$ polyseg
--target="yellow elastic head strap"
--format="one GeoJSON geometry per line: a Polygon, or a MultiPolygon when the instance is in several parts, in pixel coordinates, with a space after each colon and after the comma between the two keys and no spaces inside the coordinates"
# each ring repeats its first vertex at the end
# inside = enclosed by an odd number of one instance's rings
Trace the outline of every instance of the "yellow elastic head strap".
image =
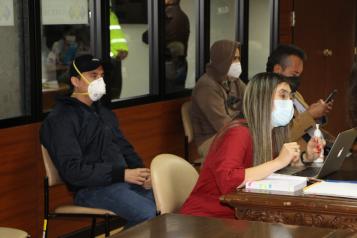
{"type": "Polygon", "coordinates": [[[87,84],[90,84],[90,82],[84,77],[75,64],[75,60],[73,60],[72,64],[74,67],[74,68],[80,76],[84,79],[87,84]]]}
{"type": "MultiPolygon", "coordinates": [[[[74,68],[77,72],[84,80],[87,84],[90,84],[88,80],[84,77],[78,69],[76,65],[75,64],[75,60],[73,60],[72,64],[74,68]]],[[[88,95],[88,92],[82,93],[77,92],[73,92],[72,95],[88,95]]]]}

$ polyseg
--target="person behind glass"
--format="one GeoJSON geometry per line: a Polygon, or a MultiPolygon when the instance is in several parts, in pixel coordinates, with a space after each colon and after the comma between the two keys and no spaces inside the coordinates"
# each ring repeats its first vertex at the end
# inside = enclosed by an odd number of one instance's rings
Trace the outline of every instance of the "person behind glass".
{"type": "Polygon", "coordinates": [[[166,88],[167,92],[181,91],[185,89],[185,85],[187,74],[188,68],[187,59],[186,61],[187,54],[188,42],[190,31],[189,19],[186,14],[182,10],[180,6],[180,0],[165,0],[165,40],[166,44],[165,55],[166,88]]]}
{"type": "Polygon", "coordinates": [[[223,127],[229,123],[238,115],[242,112],[242,101],[245,88],[245,85],[239,78],[241,71],[239,43],[234,41],[226,40],[220,40],[213,44],[210,51],[210,61],[206,67],[206,73],[199,78],[192,93],[192,107],[191,116],[194,135],[194,139],[201,157],[205,157],[215,136],[223,127]]]}
{"type": "MultiPolygon", "coordinates": [[[[266,71],[280,74],[288,78],[294,95],[293,102],[295,110],[294,114],[294,118],[292,122],[291,135],[291,141],[296,141],[304,148],[306,147],[306,143],[313,137],[314,130],[316,127],[316,123],[321,124],[325,124],[327,120],[326,117],[328,113],[332,110],[333,101],[326,103],[321,99],[315,103],[308,105],[301,94],[298,91],[301,82],[300,76],[303,71],[303,64],[306,56],[303,50],[293,45],[279,45],[269,56],[266,66],[266,71]]],[[[324,137],[328,143],[333,142],[334,138],[331,134],[324,130],[323,131],[324,137]]]]}
{"type": "Polygon", "coordinates": [[[357,63],[353,63],[355,64],[353,65],[351,75],[349,83],[348,96],[348,107],[350,122],[352,127],[357,127],[357,63]]]}
{"type": "MultiPolygon", "coordinates": [[[[181,91],[185,89],[185,85],[187,74],[188,66],[186,58],[187,56],[188,41],[190,32],[190,27],[189,20],[187,16],[180,6],[180,0],[165,0],[165,62],[166,92],[170,92],[181,91]]],[[[142,39],[144,43],[148,44],[148,31],[145,31],[142,36],[142,39]]]]}
{"type": "Polygon", "coordinates": [[[119,6],[117,2],[112,0],[110,2],[110,52],[111,62],[113,66],[113,70],[109,84],[111,89],[110,94],[110,99],[116,99],[120,98],[122,87],[122,62],[128,55],[128,44],[125,33],[119,23],[119,19],[118,15],[120,11],[119,6]]]}
{"type": "MultiPolygon", "coordinates": [[[[293,161],[300,160],[300,145],[295,142],[288,143],[289,123],[293,116],[293,103],[291,99],[291,89],[287,80],[280,75],[272,73],[260,73],[253,77],[247,85],[243,101],[243,108],[245,119],[236,119],[230,123],[219,133],[214,141],[203,165],[197,182],[189,197],[179,211],[184,214],[200,216],[209,216],[227,218],[234,218],[234,209],[220,203],[219,196],[236,191],[236,187],[243,187],[246,182],[263,179],[276,171],[288,166],[293,161]]],[[[318,141],[311,140],[308,144],[305,159],[311,161],[318,156],[316,148],[318,141]]]]}
{"type": "Polygon", "coordinates": [[[76,35],[73,29],[70,29],[65,32],[64,33],[62,38],[54,42],[52,46],[51,51],[48,56],[46,61],[50,64],[59,65],[64,65],[68,66],[72,61],[75,58],[77,49],[78,48],[78,44],[76,40],[76,35]]]}
{"type": "Polygon", "coordinates": [[[112,211],[127,220],[126,228],[143,221],[156,216],[156,208],[151,187],[150,170],[144,167],[143,162],[134,150],[133,146],[127,141],[120,129],[115,114],[100,104],[99,100],[106,92],[105,84],[103,78],[104,73],[103,62],[90,55],[83,55],[76,58],[71,65],[69,77],[73,92],[68,96],[59,99],[54,109],[43,122],[40,132],[41,142],[48,151],[61,177],[66,184],[70,191],[74,192],[74,202],[78,205],[107,209],[112,211]]]}

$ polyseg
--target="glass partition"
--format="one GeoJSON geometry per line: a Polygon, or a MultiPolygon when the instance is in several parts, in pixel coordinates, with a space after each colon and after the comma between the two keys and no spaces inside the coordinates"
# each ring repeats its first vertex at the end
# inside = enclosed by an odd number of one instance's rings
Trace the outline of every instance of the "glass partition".
{"type": "Polygon", "coordinates": [[[195,84],[196,74],[195,68],[196,64],[196,18],[198,13],[197,4],[198,6],[197,0],[183,0],[179,1],[175,0],[165,0],[165,77],[165,92],[169,93],[181,91],[187,89],[193,88],[195,84]]]}
{"type": "Polygon", "coordinates": [[[0,60],[0,81],[1,85],[0,90],[0,98],[1,102],[0,111],[0,119],[6,119],[28,115],[30,111],[30,93],[29,58],[28,54],[29,50],[28,44],[29,40],[28,29],[26,19],[28,19],[26,7],[27,1],[2,0],[0,3],[0,53],[1,57],[0,60]]]}
{"type": "Polygon", "coordinates": [[[261,72],[265,72],[266,68],[266,64],[268,57],[270,53],[271,41],[271,30],[273,9],[272,8],[273,4],[273,0],[249,0],[249,22],[248,45],[248,78],[252,77],[256,74],[261,72]]]}
{"type": "Polygon", "coordinates": [[[237,10],[237,0],[211,0],[210,3],[210,45],[219,40],[225,39],[232,40],[236,40],[236,32],[237,10]]]}
{"type": "Polygon", "coordinates": [[[41,23],[42,39],[41,43],[42,79],[42,92],[43,112],[50,110],[54,106],[56,95],[67,93],[69,88],[69,79],[67,74],[70,65],[76,56],[93,52],[90,43],[91,39],[90,32],[90,22],[89,24],[90,14],[89,8],[90,0],[63,0],[59,1],[55,0],[41,0],[41,23]]]}
{"type": "Polygon", "coordinates": [[[112,101],[116,101],[120,100],[150,94],[150,88],[149,55],[148,24],[148,0],[133,0],[129,1],[123,0],[110,0],[110,55],[113,68],[112,74],[108,83],[110,86],[110,92],[112,101]]]}

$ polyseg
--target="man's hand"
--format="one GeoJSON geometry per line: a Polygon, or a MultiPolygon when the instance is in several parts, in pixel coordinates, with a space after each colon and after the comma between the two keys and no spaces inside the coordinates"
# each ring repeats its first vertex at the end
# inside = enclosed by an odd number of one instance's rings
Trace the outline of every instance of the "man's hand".
{"type": "Polygon", "coordinates": [[[124,178],[125,182],[139,185],[143,185],[146,180],[150,177],[150,169],[146,168],[139,168],[135,169],[125,169],[124,178]]]}
{"type": "Polygon", "coordinates": [[[125,59],[128,55],[128,51],[124,50],[118,50],[117,53],[116,59],[119,61],[121,61],[125,59]]]}
{"type": "Polygon", "coordinates": [[[145,189],[151,189],[152,187],[151,178],[150,174],[147,179],[144,181],[143,186],[145,189]]]}
{"type": "Polygon", "coordinates": [[[329,102],[330,103],[325,103],[324,101],[320,99],[318,102],[311,104],[309,108],[307,110],[311,115],[314,119],[317,119],[327,115],[332,109],[333,103],[333,101],[329,102]]]}

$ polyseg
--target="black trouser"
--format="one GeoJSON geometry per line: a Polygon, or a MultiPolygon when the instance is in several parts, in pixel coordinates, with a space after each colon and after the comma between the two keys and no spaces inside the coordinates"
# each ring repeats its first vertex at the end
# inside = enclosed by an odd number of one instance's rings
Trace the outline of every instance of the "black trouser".
{"type": "Polygon", "coordinates": [[[122,68],[121,61],[114,58],[111,58],[111,63],[113,67],[111,74],[110,81],[111,82],[108,82],[110,90],[110,98],[113,99],[119,99],[121,94],[122,86],[122,68]]]}

